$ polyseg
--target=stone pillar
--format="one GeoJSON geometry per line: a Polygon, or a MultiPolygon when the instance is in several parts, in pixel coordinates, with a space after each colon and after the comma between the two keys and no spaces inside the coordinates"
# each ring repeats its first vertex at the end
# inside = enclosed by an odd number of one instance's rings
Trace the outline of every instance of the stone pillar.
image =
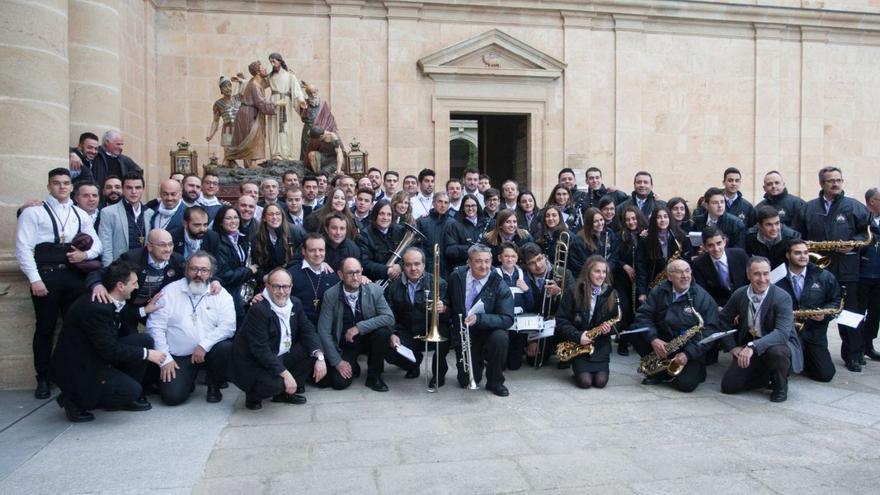
{"type": "Polygon", "coordinates": [[[70,81],[69,85],[70,109],[69,143],[76,143],[80,133],[88,131],[96,133],[100,138],[103,132],[110,128],[121,129],[121,68],[124,64],[120,58],[121,30],[118,0],[69,0],[70,23],[68,27],[70,67],[70,81]]]}
{"type": "Polygon", "coordinates": [[[615,177],[622,177],[620,183],[643,167],[650,168],[648,164],[643,164],[642,155],[642,104],[643,66],[641,62],[645,47],[644,19],[636,16],[625,16],[614,15],[615,44],[615,146],[614,173],[615,177]]]}
{"type": "Polygon", "coordinates": [[[19,271],[14,256],[16,209],[27,199],[41,198],[46,195],[47,172],[53,168],[67,165],[69,113],[68,84],[68,0],[33,2],[12,0],[4,2],[0,25],[0,115],[4,116],[0,121],[0,207],[0,389],[16,387],[33,386],[33,368],[30,342],[33,334],[33,314],[27,281],[19,271]]]}
{"type": "Polygon", "coordinates": [[[819,189],[816,173],[826,164],[824,160],[826,53],[828,34],[827,30],[802,27],[801,90],[801,136],[800,159],[799,186],[796,191],[789,190],[793,193],[811,199],[819,189]]]}
{"type": "Polygon", "coordinates": [[[771,170],[781,170],[781,152],[780,143],[781,117],[780,113],[781,103],[780,85],[781,67],[781,45],[782,27],[774,25],[755,25],[755,115],[754,138],[754,169],[750,172],[742,170],[744,177],[752,176],[751,184],[742,184],[743,194],[755,199],[755,205],[763,195],[762,187],[764,172],[771,170]]]}
{"type": "MultiPolygon", "coordinates": [[[[578,12],[563,12],[564,46],[563,60],[568,64],[563,74],[564,81],[563,142],[565,157],[565,166],[577,169],[583,169],[590,166],[591,138],[591,109],[592,95],[590,82],[593,62],[591,58],[592,46],[591,16],[578,12]]],[[[584,189],[585,184],[579,184],[580,189],[584,189]]]]}

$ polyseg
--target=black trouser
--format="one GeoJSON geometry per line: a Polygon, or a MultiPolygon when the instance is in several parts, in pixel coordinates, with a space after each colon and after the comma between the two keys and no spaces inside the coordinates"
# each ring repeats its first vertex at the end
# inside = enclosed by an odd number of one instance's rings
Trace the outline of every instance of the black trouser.
{"type": "MultiPolygon", "coordinates": [[[[388,353],[385,359],[388,363],[399,367],[407,371],[417,370],[421,365],[424,356],[425,348],[425,344],[424,340],[416,340],[404,335],[398,335],[401,344],[411,350],[416,358],[416,362],[414,363],[405,358],[397,352],[392,350],[388,353]]],[[[437,343],[432,342],[428,343],[428,352],[433,352],[431,372],[432,376],[437,371],[440,377],[445,377],[448,370],[448,365],[446,361],[446,357],[450,347],[449,340],[437,343]]]]}
{"type": "MultiPolygon", "coordinates": [[[[494,329],[490,330],[470,330],[471,350],[471,361],[475,383],[481,383],[485,362],[486,385],[490,387],[496,387],[504,383],[503,369],[508,352],[509,338],[507,329],[494,329]]],[[[462,351],[461,342],[458,342],[455,350],[457,361],[458,380],[463,387],[469,383],[468,374],[464,370],[462,362],[462,351]]]]}
{"type": "Polygon", "coordinates": [[[721,391],[725,394],[734,394],[748,390],[766,387],[770,383],[775,390],[780,390],[786,385],[791,364],[791,352],[787,345],[781,344],[771,346],[761,355],[753,354],[747,368],[741,368],[735,358],[722,378],[721,391]]]}
{"type": "Polygon", "coordinates": [[[880,279],[861,279],[858,285],[859,305],[859,313],[863,313],[867,310],[867,316],[861,325],[866,350],[874,349],[873,344],[873,340],[877,338],[880,325],[880,279]]]}
{"type": "Polygon", "coordinates": [[[344,378],[334,366],[328,366],[327,376],[316,384],[321,388],[329,386],[337,390],[341,390],[350,386],[354,378],[360,375],[360,368],[357,357],[361,354],[368,354],[368,377],[379,378],[384,370],[384,362],[390,350],[390,337],[393,330],[389,327],[380,327],[367,334],[357,334],[351,344],[343,339],[341,346],[341,357],[351,365],[353,375],[349,378],[344,378]]]}
{"type": "Polygon", "coordinates": [[[183,403],[194,390],[199,369],[205,366],[207,373],[207,382],[209,386],[218,386],[226,381],[227,368],[232,348],[232,340],[228,339],[216,343],[206,355],[203,364],[192,364],[191,355],[172,357],[179,367],[176,371],[176,377],[168,383],[160,381],[159,388],[162,401],[167,405],[172,406],[183,403]]]}
{"type": "MultiPolygon", "coordinates": [[[[107,409],[118,409],[140,398],[143,394],[142,381],[149,362],[145,359],[133,362],[127,363],[104,370],[101,379],[101,393],[97,407],[107,409]]],[[[150,349],[153,347],[153,339],[147,334],[132,334],[120,338],[119,343],[136,347],[142,347],[150,349]]]]}
{"type": "MultiPolygon", "coordinates": [[[[706,367],[703,358],[697,359],[689,359],[687,363],[680,373],[674,377],[665,372],[653,376],[652,378],[658,378],[664,381],[668,381],[676,389],[682,392],[693,392],[706,378],[706,367]]],[[[652,352],[654,348],[642,338],[635,337],[630,341],[639,355],[643,357],[652,352]]],[[[676,352],[668,356],[670,360],[678,353],[676,352]]]]}
{"type": "Polygon", "coordinates": [[[803,374],[812,379],[821,382],[829,382],[835,374],[836,370],[829,352],[827,344],[818,344],[801,340],[803,350],[804,362],[803,374]]]}
{"type": "Polygon", "coordinates": [[[85,291],[84,278],[82,273],[68,267],[63,269],[43,270],[38,271],[49,293],[43,297],[32,297],[33,306],[35,311],[36,323],[33,345],[34,364],[37,378],[41,380],[48,380],[52,349],[53,339],[58,318],[64,316],[74,301],[85,291]]]}
{"type": "MultiPolygon", "coordinates": [[[[313,368],[315,358],[311,357],[306,349],[302,344],[297,342],[293,344],[290,350],[281,357],[284,366],[292,375],[297,383],[298,390],[302,390],[309,375],[313,368]]],[[[252,401],[256,400],[260,400],[277,395],[285,391],[284,382],[283,378],[279,375],[271,375],[264,372],[264,376],[256,381],[250,391],[247,392],[247,399],[252,401]]]]}
{"type": "Polygon", "coordinates": [[[508,336],[509,338],[509,342],[507,356],[507,369],[513,370],[517,370],[522,367],[523,358],[528,342],[528,333],[522,332],[514,332],[510,331],[508,336]]]}
{"type": "MultiPolygon", "coordinates": [[[[862,334],[862,324],[855,328],[847,326],[837,325],[841,339],[841,357],[845,362],[852,361],[858,361],[863,354],[865,349],[865,343],[862,334]]],[[[844,309],[854,312],[859,312],[858,286],[858,282],[840,282],[840,285],[844,292],[845,296],[845,304],[844,309]]]]}

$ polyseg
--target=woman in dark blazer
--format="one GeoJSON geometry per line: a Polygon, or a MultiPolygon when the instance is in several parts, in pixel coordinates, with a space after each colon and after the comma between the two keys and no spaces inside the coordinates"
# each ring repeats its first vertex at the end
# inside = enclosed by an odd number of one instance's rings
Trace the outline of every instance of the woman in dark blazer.
{"type": "Polygon", "coordinates": [[[369,224],[358,235],[356,241],[361,253],[361,259],[364,275],[373,281],[390,280],[395,280],[402,274],[402,263],[399,259],[391,266],[386,265],[404,234],[404,229],[402,225],[393,223],[393,212],[389,202],[383,199],[376,203],[368,217],[369,224]]]}
{"type": "Polygon", "coordinates": [[[608,321],[621,315],[616,291],[612,287],[608,264],[601,256],[595,255],[588,259],[583,270],[572,287],[567,290],[563,296],[556,315],[556,332],[560,342],[571,342],[577,345],[593,344],[593,351],[592,355],[582,354],[572,359],[572,367],[576,384],[581,388],[602,388],[607,384],[609,375],[609,359],[611,351],[611,342],[610,333],[612,326],[608,321]],[[599,336],[587,337],[587,331],[594,328],[601,328],[599,336]]]}
{"type": "Polygon", "coordinates": [[[647,236],[640,239],[640,246],[638,250],[637,270],[637,298],[640,303],[645,301],[655,278],[664,271],[670,259],[674,257],[690,262],[691,245],[687,236],[674,222],[668,208],[664,205],[654,207],[649,223],[647,236]]]}
{"type": "Polygon", "coordinates": [[[249,263],[251,259],[251,248],[248,238],[239,232],[240,218],[238,210],[230,206],[222,206],[218,211],[214,219],[212,228],[220,236],[220,242],[217,252],[217,269],[216,276],[223,288],[231,294],[235,306],[237,328],[244,319],[245,307],[250,301],[243,300],[242,293],[242,287],[247,283],[253,283],[253,279],[258,270],[257,264],[249,263]]]}

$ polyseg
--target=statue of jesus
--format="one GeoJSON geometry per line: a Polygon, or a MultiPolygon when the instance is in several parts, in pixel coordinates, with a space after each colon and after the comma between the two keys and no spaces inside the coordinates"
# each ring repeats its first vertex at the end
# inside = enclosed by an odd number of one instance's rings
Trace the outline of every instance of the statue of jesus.
{"type": "Polygon", "coordinates": [[[285,102],[286,107],[267,117],[267,136],[269,148],[269,155],[271,159],[296,160],[296,148],[300,140],[299,129],[294,124],[294,117],[298,116],[300,109],[306,106],[304,93],[299,81],[293,72],[289,70],[282,56],[278,53],[271,53],[268,60],[272,66],[272,71],[264,82],[271,90],[270,101],[274,103],[285,102]]]}

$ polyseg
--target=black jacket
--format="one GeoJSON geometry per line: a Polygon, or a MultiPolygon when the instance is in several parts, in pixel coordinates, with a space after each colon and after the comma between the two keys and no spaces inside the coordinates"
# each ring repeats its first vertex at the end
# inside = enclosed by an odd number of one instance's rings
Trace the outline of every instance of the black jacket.
{"type": "MultiPolygon", "coordinates": [[[[340,270],[342,262],[345,258],[352,257],[362,260],[362,253],[355,242],[346,238],[339,245],[333,246],[327,239],[325,251],[325,262],[331,266],[335,270],[340,270]]],[[[300,258],[298,262],[302,262],[300,258]]]]}
{"type": "Polygon", "coordinates": [[[144,348],[119,343],[119,324],[114,305],[91,300],[91,294],[87,293],[80,296],[68,311],[52,357],[51,366],[51,377],[68,399],[83,409],[93,409],[97,406],[104,391],[102,385],[109,369],[144,360],[144,348]]]}
{"type": "Polygon", "coordinates": [[[234,246],[228,236],[221,236],[216,256],[217,260],[217,272],[215,276],[223,287],[232,296],[237,316],[240,322],[244,315],[244,302],[241,297],[241,287],[255,276],[247,264],[248,254],[251,248],[250,244],[245,236],[238,236],[238,246],[234,246]],[[238,247],[244,253],[244,261],[239,256],[238,247]]]}
{"type": "Polygon", "coordinates": [[[613,192],[608,192],[607,188],[603,185],[597,190],[593,190],[589,189],[585,191],[586,195],[586,202],[582,205],[582,209],[593,207],[597,208],[600,200],[607,195],[613,199],[615,206],[620,204],[627,200],[630,197],[625,193],[623,191],[617,190],[613,192]]]}
{"type": "Polygon", "coordinates": [[[476,225],[472,224],[466,219],[462,217],[449,224],[446,229],[445,236],[446,240],[445,255],[448,269],[453,270],[465,264],[468,258],[467,251],[470,246],[481,241],[486,232],[490,230],[491,220],[485,217],[478,218],[476,225]]]}
{"type": "MultiPolygon", "coordinates": [[[[103,146],[99,146],[98,152],[95,157],[92,163],[91,175],[94,182],[98,185],[99,189],[103,187],[103,184],[106,178],[110,174],[108,162],[109,160],[104,150],[103,146]]],[[[143,170],[136,162],[126,155],[121,154],[117,157],[119,162],[121,170],[120,181],[128,172],[138,172],[143,173],[143,170]]]]}
{"type": "Polygon", "coordinates": [[[416,228],[425,235],[425,239],[419,245],[425,251],[426,262],[425,271],[428,273],[433,273],[434,256],[434,245],[439,243],[440,251],[440,275],[444,278],[448,275],[448,269],[445,256],[446,238],[445,234],[447,226],[455,221],[453,218],[446,214],[440,215],[432,208],[428,216],[421,217],[416,220],[416,228]]]}
{"type": "Polygon", "coordinates": [[[673,235],[670,230],[669,235],[668,248],[669,256],[652,259],[650,252],[651,250],[647,238],[640,237],[635,268],[637,273],[637,296],[649,293],[651,284],[660,273],[665,270],[669,259],[676,253],[680,255],[677,257],[690,263],[692,249],[688,236],[683,236],[676,239],[681,248],[680,250],[672,239],[673,235]]]}
{"type": "MultiPolygon", "coordinates": [[[[804,276],[803,289],[799,301],[795,296],[792,278],[790,274],[777,282],[776,286],[784,290],[791,298],[794,310],[837,308],[841,302],[842,294],[840,286],[832,274],[826,270],[822,270],[810,262],[807,267],[804,276]]],[[[798,334],[802,341],[827,347],[827,328],[832,316],[826,316],[821,322],[810,319],[800,320],[805,322],[803,329],[798,334]]]]}
{"type": "Polygon", "coordinates": [[[800,233],[782,223],[781,228],[781,238],[778,243],[769,246],[758,240],[758,226],[753,226],[747,230],[745,238],[745,247],[746,253],[750,256],[762,256],[768,258],[771,263],[771,268],[775,268],[781,264],[786,262],[787,242],[792,239],[797,239],[801,238],[800,233]]]}
{"type": "MultiPolygon", "coordinates": [[[[433,299],[432,289],[433,277],[431,273],[425,273],[419,281],[415,295],[415,304],[410,302],[407,284],[403,275],[389,285],[385,292],[385,296],[395,316],[394,333],[412,338],[421,335],[425,335],[426,324],[426,289],[429,293],[428,297],[433,299]]],[[[448,305],[447,284],[445,280],[439,279],[439,296],[444,305],[448,305]]],[[[447,327],[443,324],[448,316],[442,313],[439,317],[441,334],[448,337],[447,327]]]]}
{"type": "MultiPolygon", "coordinates": [[[[612,318],[617,316],[617,293],[609,286],[598,296],[596,306],[591,313],[588,308],[583,307],[584,295],[578,291],[576,286],[571,286],[563,295],[556,316],[556,335],[559,341],[569,341],[580,345],[580,338],[584,331],[591,329],[612,318]]],[[[593,339],[594,351],[592,355],[588,357],[591,362],[602,363],[608,363],[611,350],[611,333],[598,336],[593,339]]]]}
{"type": "Polygon", "coordinates": [[[778,210],[781,222],[790,227],[796,229],[803,223],[804,213],[806,206],[806,202],[799,197],[789,193],[785,188],[781,194],[774,196],[765,193],[764,199],[755,206],[756,210],[766,205],[772,206],[778,210]]]}
{"type": "MultiPolygon", "coordinates": [[[[383,280],[388,278],[387,272],[388,268],[387,263],[404,235],[404,228],[398,224],[392,224],[385,235],[374,226],[370,224],[359,232],[356,242],[361,254],[361,261],[365,276],[375,281],[383,280]]],[[[402,267],[402,263],[399,258],[395,263],[402,267]]]]}
{"type": "MultiPolygon", "coordinates": [[[[264,300],[251,306],[247,313],[241,328],[234,337],[231,361],[229,368],[229,379],[247,393],[252,393],[258,388],[275,379],[286,369],[283,362],[283,356],[278,356],[281,339],[281,326],[268,301],[264,300]]],[[[322,348],[314,326],[305,315],[300,300],[292,297],[293,309],[290,320],[291,338],[292,343],[301,343],[309,354],[322,348]]]]}
{"type": "MultiPolygon", "coordinates": [[[[647,197],[641,209],[646,218],[650,218],[651,215],[655,206],[666,206],[666,202],[661,200],[657,200],[652,192],[647,197]]],[[[624,201],[617,205],[617,215],[628,205],[631,204],[637,207],[638,206],[637,197],[634,190],[633,193],[624,201]]]]}
{"type": "Polygon", "coordinates": [[[755,224],[755,208],[749,201],[744,198],[741,192],[737,191],[737,198],[732,203],[728,203],[725,196],[726,212],[740,219],[744,223],[747,228],[755,224]]]}
{"type": "MultiPolygon", "coordinates": [[[[492,271],[477,297],[475,301],[483,301],[485,313],[477,315],[477,322],[469,327],[471,332],[489,332],[493,330],[510,328],[513,324],[513,297],[509,288],[498,274],[492,271]]],[[[453,328],[451,337],[456,346],[460,346],[460,328],[458,314],[466,318],[469,308],[465,307],[467,292],[467,275],[469,268],[466,266],[455,269],[450,275],[448,289],[449,313],[453,328]]]]}
{"type": "Polygon", "coordinates": [[[719,314],[717,305],[708,293],[696,284],[691,284],[687,294],[691,297],[683,296],[673,303],[673,286],[668,280],[659,284],[648,296],[646,302],[639,307],[632,325],[632,329],[649,328],[647,332],[633,334],[635,338],[641,338],[649,346],[651,341],[656,338],[668,342],[677,337],[684,331],[696,325],[698,321],[693,312],[693,308],[699,313],[705,323],[702,332],[689,340],[683,349],[689,359],[700,359],[711,346],[698,344],[699,340],[719,331],[719,314]]]}
{"type": "MultiPolygon", "coordinates": [[[[609,263],[609,272],[616,271],[620,266],[620,262],[619,253],[621,240],[619,235],[609,228],[604,231],[595,239],[596,245],[595,251],[591,251],[584,240],[585,255],[585,259],[595,254],[603,257],[609,263]]],[[[579,275],[580,271],[572,269],[572,273],[579,275]]]]}
{"type": "MultiPolygon", "coordinates": [[[[729,213],[724,213],[718,220],[715,226],[727,236],[727,247],[745,248],[744,240],[746,227],[744,222],[737,217],[729,213]]],[[[693,217],[693,228],[695,232],[702,232],[707,225],[708,219],[708,214],[703,214],[693,217]]]]}
{"type": "MultiPolygon", "coordinates": [[[[805,239],[811,241],[866,240],[870,215],[866,207],[854,199],[847,197],[842,193],[835,198],[828,213],[825,212],[824,199],[820,193],[819,197],[808,202],[806,207],[803,227],[799,230],[805,239]]],[[[848,253],[842,254],[835,251],[820,253],[829,256],[831,263],[828,268],[838,281],[842,283],[858,281],[860,264],[858,250],[853,250],[848,253]]]]}
{"type": "Polygon", "coordinates": [[[748,260],[748,256],[744,250],[737,248],[727,248],[725,252],[727,256],[727,263],[731,289],[725,288],[721,281],[714,261],[708,253],[704,253],[693,260],[692,264],[694,281],[707,291],[716,302],[717,306],[722,307],[726,304],[733,292],[738,288],[748,284],[746,273],[746,264],[748,260]]]}
{"type": "MultiPolygon", "coordinates": [[[[220,243],[220,237],[215,231],[208,229],[202,241],[200,249],[207,252],[216,258],[220,243]]],[[[184,230],[187,226],[181,226],[171,232],[172,238],[174,245],[174,252],[183,256],[185,252],[185,241],[184,230]]]]}
{"type": "MultiPolygon", "coordinates": [[[[550,301],[548,307],[544,309],[544,291],[541,285],[539,285],[539,279],[543,279],[542,284],[546,284],[546,281],[552,278],[553,274],[551,261],[547,259],[548,267],[543,277],[536,277],[527,270],[524,270],[524,275],[525,281],[528,286],[531,297],[527,299],[523,308],[524,312],[531,313],[542,313],[544,310],[544,316],[553,316],[557,312],[561,296],[554,298],[550,301]]],[[[566,270],[565,275],[565,291],[574,285],[574,278],[570,270],[566,270]]]]}

